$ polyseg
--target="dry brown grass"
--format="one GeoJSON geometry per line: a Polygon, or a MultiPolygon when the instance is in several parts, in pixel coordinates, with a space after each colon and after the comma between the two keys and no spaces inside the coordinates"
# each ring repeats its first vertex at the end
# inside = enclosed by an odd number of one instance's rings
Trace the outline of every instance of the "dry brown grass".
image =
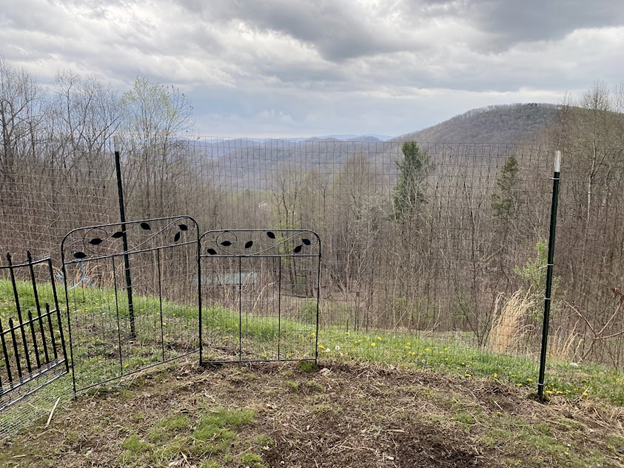
{"type": "Polygon", "coordinates": [[[577,360],[578,352],[582,344],[582,340],[577,335],[574,330],[568,331],[564,331],[560,328],[551,333],[548,342],[547,357],[548,361],[561,362],[569,362],[577,360]]]}
{"type": "Polygon", "coordinates": [[[518,289],[509,299],[505,300],[503,296],[499,295],[495,303],[494,320],[488,338],[488,349],[498,353],[510,353],[517,352],[524,332],[525,324],[525,320],[534,303],[529,292],[524,292],[518,289]],[[504,303],[501,310],[501,304],[504,300],[504,303]]]}

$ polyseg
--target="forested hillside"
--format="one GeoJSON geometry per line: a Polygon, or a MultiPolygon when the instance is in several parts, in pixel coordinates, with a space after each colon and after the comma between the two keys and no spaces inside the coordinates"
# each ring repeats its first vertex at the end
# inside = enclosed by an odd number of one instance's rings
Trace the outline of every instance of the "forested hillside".
{"type": "Polygon", "coordinates": [[[393,172],[395,159],[387,153],[397,152],[403,141],[414,140],[422,144],[432,145],[441,144],[462,144],[503,145],[512,146],[517,144],[535,142],[537,137],[548,127],[554,123],[561,106],[545,104],[515,104],[511,105],[492,106],[473,110],[426,129],[404,135],[382,142],[375,138],[367,137],[342,141],[334,138],[320,139],[314,138],[297,142],[286,140],[255,140],[247,139],[221,140],[208,145],[206,152],[215,158],[217,166],[239,182],[248,184],[250,188],[256,188],[254,180],[268,176],[277,165],[286,163],[306,168],[331,165],[333,169],[345,163],[350,156],[357,154],[364,154],[383,172],[393,172]]]}
{"type": "Polygon", "coordinates": [[[234,228],[302,228],[315,230],[323,241],[323,325],[357,328],[404,328],[447,334],[501,351],[534,352],[538,341],[543,284],[544,242],[548,234],[551,193],[552,161],[555,149],[563,152],[559,229],[557,239],[555,302],[553,308],[554,351],[564,359],[593,359],[624,366],[622,291],[624,287],[624,122],[621,96],[598,85],[579,100],[561,106],[537,105],[494,106],[464,114],[434,127],[387,142],[254,140],[192,139],[188,136],[193,109],[182,92],[138,78],[132,89],[120,95],[95,79],[62,73],[53,87],[44,89],[29,75],[0,61],[2,82],[0,105],[0,247],[20,260],[25,249],[58,258],[60,240],[72,228],[119,220],[112,137],[118,136],[127,215],[132,220],[184,214],[195,217],[203,230],[234,228]],[[525,301],[524,312],[511,323],[503,322],[505,307],[515,298],[525,301]],[[508,336],[506,343],[492,342],[493,336],[508,336]]]}
{"type": "Polygon", "coordinates": [[[536,135],[546,127],[554,124],[557,113],[561,110],[562,106],[547,104],[532,103],[528,104],[518,104],[490,106],[472,110],[431,127],[395,138],[399,141],[412,140],[435,143],[482,144],[506,144],[510,145],[534,141],[536,135]]]}

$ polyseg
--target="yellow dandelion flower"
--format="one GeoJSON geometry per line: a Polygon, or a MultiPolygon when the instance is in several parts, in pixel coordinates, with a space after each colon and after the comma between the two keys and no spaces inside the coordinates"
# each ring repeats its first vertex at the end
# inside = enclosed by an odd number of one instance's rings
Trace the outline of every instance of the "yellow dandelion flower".
{"type": "Polygon", "coordinates": [[[371,347],[375,347],[376,345],[376,343],[375,342],[371,342],[371,347]]]}

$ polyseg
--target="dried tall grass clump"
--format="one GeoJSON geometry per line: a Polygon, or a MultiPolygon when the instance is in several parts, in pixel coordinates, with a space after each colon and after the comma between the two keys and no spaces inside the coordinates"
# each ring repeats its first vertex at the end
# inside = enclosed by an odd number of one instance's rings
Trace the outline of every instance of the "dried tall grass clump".
{"type": "Polygon", "coordinates": [[[534,304],[530,293],[518,290],[508,299],[504,303],[501,310],[500,306],[504,299],[502,295],[498,296],[495,305],[494,318],[488,338],[488,349],[494,352],[501,353],[505,353],[514,352],[518,350],[520,342],[525,326],[525,320],[534,304]]]}
{"type": "Polygon", "coordinates": [[[560,328],[549,336],[547,355],[548,361],[565,362],[578,361],[579,351],[582,344],[582,339],[575,333],[574,329],[570,331],[564,331],[560,328]]]}

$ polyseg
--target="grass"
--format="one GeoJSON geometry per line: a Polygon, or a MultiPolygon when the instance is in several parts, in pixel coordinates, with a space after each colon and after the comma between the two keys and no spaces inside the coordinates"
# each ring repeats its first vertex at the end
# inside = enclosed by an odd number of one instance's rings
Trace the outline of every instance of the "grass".
{"type": "MultiPolygon", "coordinates": [[[[486,378],[509,383],[527,389],[537,390],[538,361],[535,357],[495,353],[487,349],[466,345],[461,337],[459,342],[448,336],[422,336],[405,333],[391,333],[380,331],[376,333],[348,332],[334,330],[323,330],[319,339],[319,348],[322,360],[327,361],[368,362],[412,368],[424,369],[439,373],[460,375],[466,378],[486,378]]],[[[572,366],[568,361],[548,363],[545,385],[545,393],[547,397],[564,396],[569,399],[595,399],[606,400],[613,404],[624,405],[624,373],[605,366],[589,363],[572,366]]]]}
{"type": "Polygon", "coordinates": [[[215,408],[209,411],[202,410],[193,415],[179,413],[165,416],[150,426],[142,428],[141,435],[134,433],[125,438],[118,447],[122,450],[118,458],[119,464],[123,466],[159,466],[166,465],[176,459],[183,460],[188,457],[203,460],[206,467],[210,463],[217,463],[217,459],[225,459],[229,458],[231,450],[236,449],[241,445],[237,431],[243,426],[254,424],[255,412],[249,409],[227,408],[215,408]]]}
{"type": "Polygon", "coordinates": [[[522,322],[534,305],[528,292],[523,295],[521,291],[517,291],[511,298],[507,299],[502,307],[500,305],[503,299],[502,295],[497,298],[495,305],[494,318],[491,331],[488,335],[488,349],[498,353],[512,353],[517,351],[519,347],[518,341],[522,336],[521,330],[522,326],[522,322]]]}
{"type": "MultiPolygon", "coordinates": [[[[324,329],[317,338],[314,328],[290,319],[283,319],[279,328],[275,317],[247,317],[239,329],[238,312],[217,307],[206,310],[204,318],[207,357],[237,360],[238,354],[238,333],[242,336],[243,352],[261,358],[277,358],[275,345],[279,333],[283,358],[312,358],[317,342],[322,364],[362,364],[414,371],[424,371],[468,381],[484,380],[514,386],[520,391],[535,393],[537,381],[537,364],[535,356],[512,355],[496,352],[497,344],[483,348],[471,345],[467,333],[443,333],[368,331],[346,331],[335,328],[324,329]],[[233,349],[222,351],[214,346],[232,344],[233,349]]],[[[164,334],[160,336],[160,302],[154,298],[135,295],[135,308],[138,337],[123,356],[123,364],[115,353],[117,310],[122,324],[127,324],[127,306],[108,289],[77,288],[70,299],[73,326],[82,328],[83,332],[74,335],[74,355],[79,386],[117,377],[180,355],[197,347],[197,307],[164,300],[162,304],[164,334]]],[[[125,434],[128,446],[119,456],[124,463],[139,466],[147,457],[156,456],[158,460],[171,458],[173,453],[188,453],[201,458],[210,455],[227,456],[237,436],[239,425],[231,421],[209,421],[207,415],[174,414],[165,416],[144,431],[125,434]],[[168,448],[158,448],[166,441],[168,448]]],[[[545,394],[554,401],[564,400],[572,404],[591,401],[624,407],[623,373],[602,366],[589,364],[571,366],[568,362],[552,360],[548,366],[545,394]]],[[[58,395],[71,395],[71,378],[65,377],[37,394],[31,404],[35,409],[5,411],[0,422],[0,432],[12,431],[27,419],[33,419],[48,412],[58,395]]],[[[284,375],[280,384],[267,392],[285,391],[294,398],[301,394],[323,396],[327,386],[313,380],[303,383],[295,377],[284,375]]],[[[0,282],[0,315],[7,316],[11,309],[12,291],[5,280],[0,282]]],[[[480,420],[474,414],[461,408],[454,408],[450,420],[457,424],[468,426],[480,420]]],[[[321,400],[309,404],[310,415],[326,418],[339,411],[321,400]]],[[[498,319],[500,323],[513,319],[514,313],[522,307],[522,297],[517,305],[505,303],[498,319]]],[[[116,386],[103,385],[89,390],[85,395],[99,397],[117,393],[116,386]]],[[[313,362],[302,361],[295,375],[315,375],[318,369],[313,362]]],[[[428,398],[426,386],[412,386],[404,391],[418,398],[428,398]]],[[[21,284],[22,304],[35,304],[30,290],[21,284]]],[[[41,284],[39,291],[42,297],[51,297],[51,288],[41,284]]],[[[507,349],[514,337],[503,336],[499,344],[507,349]]],[[[133,392],[117,394],[124,402],[134,399],[133,392]]],[[[247,385],[252,376],[246,373],[240,386],[247,385]]],[[[236,385],[236,377],[231,375],[230,382],[236,385]]],[[[158,380],[167,379],[157,372],[158,380]]]]}
{"type": "MultiPolygon", "coordinates": [[[[321,359],[374,362],[409,366],[462,375],[467,378],[488,377],[526,387],[535,388],[537,371],[536,358],[494,352],[500,349],[508,349],[514,338],[502,333],[492,333],[492,346],[481,348],[469,345],[462,334],[441,334],[433,335],[379,332],[346,332],[336,329],[324,329],[318,341],[321,359]]],[[[310,358],[314,356],[315,333],[295,320],[283,319],[280,327],[275,317],[246,317],[240,329],[238,312],[214,306],[204,313],[206,336],[206,358],[211,359],[238,359],[238,333],[242,335],[243,351],[248,355],[255,355],[259,358],[277,358],[274,345],[279,334],[282,346],[282,358],[310,358]],[[213,344],[228,343],[230,339],[232,348],[226,356],[210,351],[213,344]]],[[[114,319],[118,311],[124,325],[129,310],[123,302],[123,294],[116,298],[113,290],[87,288],[77,288],[69,292],[74,328],[88,328],[90,333],[74,333],[74,352],[78,378],[88,384],[115,377],[121,372],[119,360],[114,354],[117,339],[114,319]]],[[[160,311],[161,304],[157,298],[136,295],[134,299],[138,335],[136,341],[123,358],[123,372],[128,373],[197,348],[197,308],[193,305],[186,305],[164,300],[162,304],[164,333],[161,340],[159,320],[154,320],[154,311],[160,311]]],[[[624,392],[619,384],[624,376],[619,372],[597,365],[582,365],[574,368],[563,362],[553,362],[548,367],[547,395],[565,395],[571,398],[599,397],[624,405],[624,392]]],[[[518,328],[501,325],[516,320],[528,306],[525,298],[516,295],[504,304],[495,323],[505,330],[518,328]]],[[[7,316],[13,296],[9,281],[0,281],[0,315],[7,316]]],[[[27,283],[17,282],[23,307],[35,306],[32,290],[27,283]]],[[[51,300],[52,288],[42,283],[38,289],[42,300],[51,300]]]]}

